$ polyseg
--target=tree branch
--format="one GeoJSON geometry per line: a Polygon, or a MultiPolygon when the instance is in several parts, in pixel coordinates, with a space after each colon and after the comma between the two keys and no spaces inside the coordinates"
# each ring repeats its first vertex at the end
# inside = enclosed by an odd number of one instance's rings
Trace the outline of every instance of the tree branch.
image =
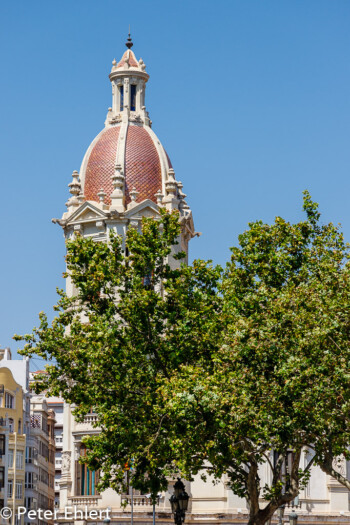
{"type": "Polygon", "coordinates": [[[318,461],[318,463],[320,467],[323,471],[331,476],[344,486],[349,490],[350,490],[350,481],[338,472],[333,468],[333,459],[334,459],[332,454],[328,453],[329,454],[325,454],[325,457],[323,461],[318,461]]]}

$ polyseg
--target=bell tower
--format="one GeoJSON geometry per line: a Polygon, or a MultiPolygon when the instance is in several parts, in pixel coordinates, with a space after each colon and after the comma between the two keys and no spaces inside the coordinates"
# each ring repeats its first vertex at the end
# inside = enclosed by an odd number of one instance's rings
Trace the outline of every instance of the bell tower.
{"type": "Polygon", "coordinates": [[[150,120],[145,105],[145,89],[149,76],[146,71],[146,66],[141,57],[138,61],[135,55],[131,49],[134,46],[129,32],[129,35],[126,44],[127,49],[119,62],[114,59],[112,63],[112,69],[109,77],[112,84],[112,106],[109,110],[107,117],[107,123],[116,123],[129,120],[137,122],[141,122],[145,125],[150,126],[150,120]]]}

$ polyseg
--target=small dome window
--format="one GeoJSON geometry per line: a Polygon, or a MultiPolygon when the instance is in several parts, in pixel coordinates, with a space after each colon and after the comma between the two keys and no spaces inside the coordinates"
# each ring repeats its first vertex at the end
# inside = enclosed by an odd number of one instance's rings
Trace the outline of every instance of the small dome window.
{"type": "Polygon", "coordinates": [[[119,85],[119,91],[120,107],[120,111],[123,111],[124,107],[124,88],[122,84],[120,87],[119,85]]]}
{"type": "Polygon", "coordinates": [[[136,109],[136,85],[132,84],[131,86],[130,99],[131,97],[130,104],[130,109],[131,111],[135,111],[136,109]]]}

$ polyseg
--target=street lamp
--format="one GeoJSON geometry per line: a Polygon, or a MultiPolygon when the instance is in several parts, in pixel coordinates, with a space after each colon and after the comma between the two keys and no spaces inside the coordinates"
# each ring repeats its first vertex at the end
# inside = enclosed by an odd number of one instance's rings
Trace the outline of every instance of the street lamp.
{"type": "Polygon", "coordinates": [[[289,515],[289,524],[292,525],[297,525],[298,516],[294,509],[293,509],[291,513],[289,515]]]}
{"type": "Polygon", "coordinates": [[[188,508],[188,503],[189,497],[185,490],[185,486],[179,477],[174,486],[174,494],[170,497],[170,501],[172,512],[174,515],[174,521],[176,525],[181,525],[185,520],[185,515],[188,508]]]}

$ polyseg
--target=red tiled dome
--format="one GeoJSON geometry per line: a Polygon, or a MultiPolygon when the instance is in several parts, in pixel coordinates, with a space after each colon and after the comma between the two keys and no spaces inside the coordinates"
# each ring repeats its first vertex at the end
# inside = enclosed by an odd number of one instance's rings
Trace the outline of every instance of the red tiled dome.
{"type": "MultiPolygon", "coordinates": [[[[129,204],[130,200],[129,192],[134,186],[139,193],[136,202],[141,202],[146,199],[156,200],[155,193],[162,188],[162,180],[161,165],[159,155],[151,136],[145,128],[130,124],[127,129],[124,172],[125,178],[125,203],[129,204]]],[[[107,128],[100,133],[86,159],[85,168],[81,174],[84,195],[87,200],[99,201],[97,194],[102,187],[106,194],[105,203],[110,204],[110,196],[113,190],[112,178],[115,168],[120,125],[107,128]]]]}
{"type": "Polygon", "coordinates": [[[99,201],[97,194],[102,187],[106,194],[106,203],[110,204],[110,196],[113,190],[112,177],[114,173],[118,139],[120,128],[119,126],[104,130],[93,147],[88,159],[85,174],[83,191],[87,200],[99,201]]]}

